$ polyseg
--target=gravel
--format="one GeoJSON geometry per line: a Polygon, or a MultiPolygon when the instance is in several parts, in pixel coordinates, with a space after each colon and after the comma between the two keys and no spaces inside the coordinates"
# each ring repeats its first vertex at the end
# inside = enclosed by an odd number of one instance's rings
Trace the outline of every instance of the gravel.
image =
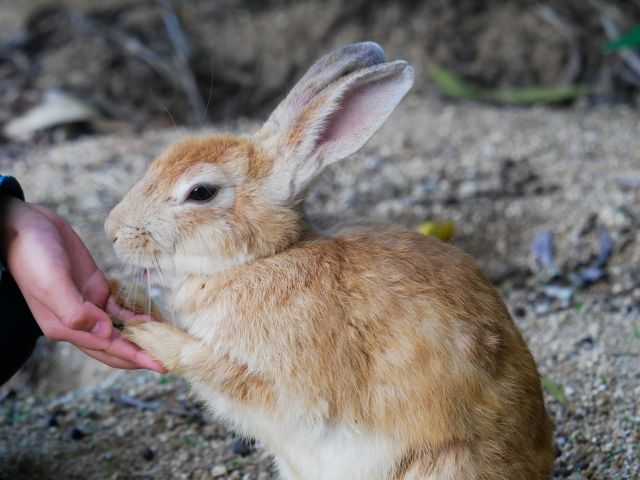
{"type": "MultiPolygon", "coordinates": [[[[343,213],[381,219],[413,229],[426,220],[454,219],[457,232],[452,242],[473,254],[499,288],[531,348],[545,382],[547,404],[556,425],[557,457],[554,478],[632,479],[640,477],[640,248],[638,229],[640,221],[640,114],[623,106],[568,110],[498,108],[473,104],[453,104],[413,96],[362,152],[325,172],[311,191],[308,204],[309,211],[343,213]],[[572,286],[566,278],[596,259],[603,228],[615,244],[603,279],[579,288],[572,286]],[[547,230],[553,239],[552,269],[540,267],[530,250],[534,237],[547,230]]],[[[0,390],[0,478],[22,479],[115,478],[275,478],[270,458],[260,445],[244,441],[205,415],[181,379],[144,372],[115,372],[87,361],[68,347],[57,347],[45,357],[50,367],[37,385],[28,388],[16,381],[0,390]]],[[[80,232],[104,269],[118,268],[101,231],[105,213],[160,150],[185,132],[172,130],[149,132],[137,137],[92,138],[47,150],[32,150],[20,158],[0,160],[0,170],[12,172],[22,181],[30,199],[43,202],[65,215],[80,232]]],[[[233,128],[246,131],[255,125],[242,121],[233,128]]]]}

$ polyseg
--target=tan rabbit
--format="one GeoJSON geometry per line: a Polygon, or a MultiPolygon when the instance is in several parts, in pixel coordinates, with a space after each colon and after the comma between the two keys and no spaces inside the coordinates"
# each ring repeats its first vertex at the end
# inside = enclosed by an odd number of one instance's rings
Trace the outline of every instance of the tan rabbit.
{"type": "Polygon", "coordinates": [[[548,479],[553,459],[552,427],[544,407],[539,378],[533,358],[501,299],[470,257],[455,247],[399,228],[306,218],[301,205],[307,186],[323,168],[357,151],[381,126],[413,84],[413,69],[403,61],[385,62],[382,49],[374,43],[359,43],[336,49],[315,63],[254,136],[215,135],[183,140],[158,159],[109,216],[105,229],[121,260],[149,270],[162,277],[175,325],[156,322],[128,326],[125,334],[174,372],[187,377],[213,413],[243,434],[260,439],[274,454],[283,479],[375,479],[548,479]]]}

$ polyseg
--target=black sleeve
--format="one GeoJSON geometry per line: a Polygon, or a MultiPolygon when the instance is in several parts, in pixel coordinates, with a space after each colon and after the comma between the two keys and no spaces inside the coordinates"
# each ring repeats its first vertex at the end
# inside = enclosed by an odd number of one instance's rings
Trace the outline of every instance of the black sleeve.
{"type": "MultiPolygon", "coordinates": [[[[19,369],[32,353],[37,339],[42,333],[14,279],[1,263],[0,266],[0,384],[6,382],[19,369]]],[[[24,199],[22,190],[18,182],[12,177],[0,175],[0,193],[9,195],[24,199]]],[[[4,220],[0,214],[0,222],[4,220]]]]}

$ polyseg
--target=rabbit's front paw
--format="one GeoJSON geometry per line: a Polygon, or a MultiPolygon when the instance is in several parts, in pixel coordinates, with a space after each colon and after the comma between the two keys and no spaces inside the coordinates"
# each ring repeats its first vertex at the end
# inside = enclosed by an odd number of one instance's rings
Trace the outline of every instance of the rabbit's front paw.
{"type": "Polygon", "coordinates": [[[118,305],[135,313],[149,313],[149,300],[144,288],[130,281],[126,287],[121,280],[114,278],[110,278],[108,282],[111,293],[118,305]]]}
{"type": "Polygon", "coordinates": [[[123,334],[126,339],[134,343],[140,347],[154,358],[159,361],[170,371],[176,372],[181,370],[182,360],[182,354],[185,348],[195,341],[195,339],[176,327],[166,323],[161,323],[153,321],[126,325],[123,334]]]}

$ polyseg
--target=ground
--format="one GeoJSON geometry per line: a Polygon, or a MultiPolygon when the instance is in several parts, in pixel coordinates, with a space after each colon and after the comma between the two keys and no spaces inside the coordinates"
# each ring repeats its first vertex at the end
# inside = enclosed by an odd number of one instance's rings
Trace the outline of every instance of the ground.
{"type": "MultiPolygon", "coordinates": [[[[470,252],[498,287],[531,348],[544,380],[547,405],[556,427],[557,455],[554,478],[632,479],[640,477],[640,253],[640,113],[623,105],[559,110],[548,108],[521,109],[446,102],[413,94],[362,152],[328,170],[312,188],[307,205],[309,211],[338,213],[380,219],[413,229],[426,220],[454,219],[457,229],[452,242],[470,252]],[[532,252],[532,242],[546,231],[553,240],[552,261],[544,268],[532,252]],[[603,253],[604,276],[588,286],[578,280],[585,268],[594,264],[598,252],[603,253]],[[607,238],[614,243],[610,257],[606,253],[607,238]]],[[[232,433],[203,414],[181,379],[148,373],[114,373],[98,366],[89,367],[82,356],[58,354],[38,389],[4,390],[0,413],[0,478],[22,479],[165,478],[275,478],[269,457],[259,446],[239,448],[232,433]],[[74,372],[85,375],[84,386],[62,394],[45,393],[73,387],[74,372]]],[[[172,129],[140,134],[87,139],[50,148],[31,148],[17,159],[0,161],[0,170],[12,172],[22,180],[31,200],[42,201],[66,216],[83,236],[105,270],[117,267],[101,229],[105,214],[155,155],[186,132],[172,129]]],[[[251,131],[257,123],[248,120],[227,126],[235,131],[251,131]]],[[[536,247],[539,259],[548,252],[536,247]]]]}
{"type": "MultiPolygon", "coordinates": [[[[226,127],[235,131],[251,131],[314,58],[336,45],[369,38],[384,44],[388,58],[405,58],[416,67],[416,85],[397,113],[362,152],[328,170],[311,190],[307,210],[374,218],[413,229],[425,221],[453,219],[457,231],[451,242],[472,254],[500,291],[538,362],[556,432],[555,478],[632,479],[640,477],[640,143],[640,114],[636,109],[640,71],[618,54],[604,53],[606,22],[625,30],[637,22],[640,6],[624,0],[474,1],[341,1],[165,0],[161,2],[65,0],[0,1],[0,123],[4,128],[52,91],[65,92],[93,113],[70,125],[56,123],[21,140],[4,132],[0,137],[0,172],[17,175],[30,199],[52,207],[73,223],[104,270],[121,272],[101,229],[107,213],[158,152],[186,133],[226,127]],[[583,85],[585,91],[576,101],[557,107],[519,108],[442,100],[429,75],[432,65],[441,65],[486,88],[583,85]],[[184,32],[189,49],[178,40],[184,32]]],[[[239,444],[231,432],[205,415],[180,378],[149,373],[114,372],[65,345],[42,342],[26,367],[0,393],[0,479],[205,478],[275,478],[269,455],[259,445],[239,444]]]]}

